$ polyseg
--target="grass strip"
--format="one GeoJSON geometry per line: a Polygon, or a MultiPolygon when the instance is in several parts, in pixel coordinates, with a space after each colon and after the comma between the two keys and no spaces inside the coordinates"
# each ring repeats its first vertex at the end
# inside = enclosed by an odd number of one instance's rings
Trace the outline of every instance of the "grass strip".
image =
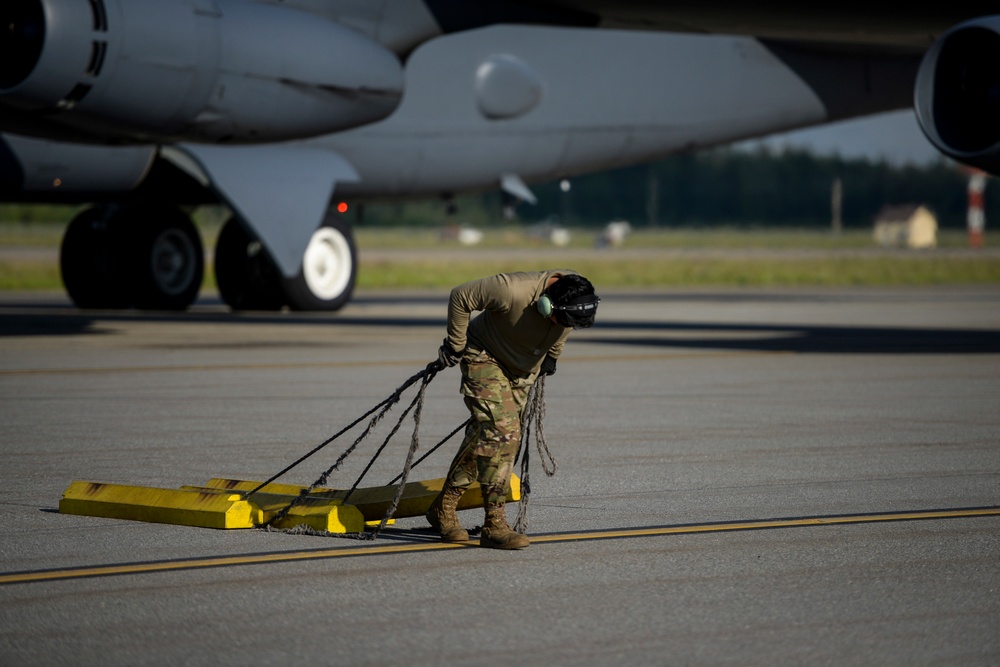
{"type": "Polygon", "coordinates": [[[364,288],[449,288],[460,283],[493,273],[559,267],[575,269],[588,276],[595,285],[607,287],[663,287],[788,286],[914,286],[1000,283],[1000,262],[990,258],[916,256],[912,257],[845,257],[794,259],[770,258],[724,258],[714,259],[692,258],[631,258],[599,260],[589,259],[569,262],[536,257],[529,259],[449,261],[445,264],[427,260],[363,262],[359,274],[358,286],[364,288]]]}
{"type": "MultiPolygon", "coordinates": [[[[463,282],[494,273],[537,270],[545,268],[571,268],[581,272],[600,287],[724,287],[907,286],[1000,284],[1000,262],[993,258],[916,256],[908,257],[821,257],[805,259],[761,258],[644,258],[572,259],[556,255],[519,258],[514,254],[508,259],[475,259],[443,262],[418,258],[362,261],[358,276],[358,287],[364,289],[398,289],[403,288],[448,289],[463,282]]],[[[3,260],[0,264],[0,290],[62,290],[58,265],[39,261],[13,262],[3,260]]],[[[205,287],[214,287],[212,267],[206,267],[205,287]]]]}
{"type": "MultiPolygon", "coordinates": [[[[522,229],[491,229],[480,246],[463,248],[453,241],[441,241],[440,230],[361,229],[356,230],[360,255],[358,286],[363,289],[447,289],[462,282],[494,273],[549,268],[571,268],[586,274],[597,286],[610,288],[683,287],[907,286],[1000,284],[1000,264],[995,253],[963,250],[968,241],[963,231],[941,230],[938,242],[945,250],[909,251],[876,249],[868,231],[853,230],[840,235],[814,230],[640,230],[628,238],[624,248],[593,251],[594,232],[574,234],[574,243],[564,249],[527,237],[522,229]]],[[[0,249],[7,248],[0,262],[0,290],[63,290],[58,265],[56,257],[62,226],[49,223],[16,224],[0,223],[0,249]]],[[[214,271],[206,265],[204,287],[214,287],[214,271]]]]}

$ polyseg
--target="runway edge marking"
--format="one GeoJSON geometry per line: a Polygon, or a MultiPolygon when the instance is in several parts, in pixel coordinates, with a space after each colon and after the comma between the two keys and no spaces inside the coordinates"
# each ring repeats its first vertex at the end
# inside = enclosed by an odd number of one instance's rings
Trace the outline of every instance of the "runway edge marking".
{"type": "MultiPolygon", "coordinates": [[[[434,541],[411,544],[312,550],[233,556],[223,556],[165,561],[18,572],[0,574],[0,585],[66,580],[108,576],[259,564],[290,562],[348,557],[384,555],[454,549],[479,548],[475,540],[464,543],[446,543],[434,541]]],[[[812,517],[691,525],[538,535],[530,537],[533,544],[718,532],[815,526],[1000,516],[1000,506],[974,508],[812,517]]]]}

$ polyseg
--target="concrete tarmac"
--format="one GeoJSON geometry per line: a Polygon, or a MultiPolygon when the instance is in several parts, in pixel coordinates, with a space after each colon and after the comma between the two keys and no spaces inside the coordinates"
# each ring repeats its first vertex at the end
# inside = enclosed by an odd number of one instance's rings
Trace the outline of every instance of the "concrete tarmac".
{"type": "MultiPolygon", "coordinates": [[[[58,514],[60,495],[74,479],[173,488],[218,476],[266,479],[369,409],[434,357],[444,333],[446,293],[362,293],[340,314],[231,313],[209,298],[185,314],[77,311],[60,295],[0,294],[0,563],[0,664],[11,665],[410,665],[886,665],[1000,665],[1000,517],[996,513],[1000,497],[1000,290],[991,288],[605,292],[595,328],[573,334],[546,391],[545,437],[559,468],[548,478],[536,450],[530,452],[529,549],[505,553],[471,546],[438,551],[423,519],[402,519],[373,542],[252,530],[215,530],[58,514]],[[237,557],[217,567],[200,566],[201,558],[237,557]],[[907,513],[957,510],[949,519],[907,513]],[[47,582],[31,578],[50,569],[64,577],[47,582]],[[124,574],[82,569],[123,564],[124,574]]],[[[420,436],[424,451],[465,419],[456,369],[449,369],[429,386],[420,436]]],[[[385,484],[401,470],[410,436],[405,426],[368,473],[364,485],[385,484]]],[[[353,440],[345,436],[280,479],[306,485],[334,462],[353,440]]],[[[354,482],[385,436],[384,429],[354,452],[329,485],[344,488],[354,482]]],[[[411,479],[442,477],[457,444],[449,443],[413,471],[411,479]]],[[[468,528],[481,525],[479,510],[459,514],[468,528]]]]}

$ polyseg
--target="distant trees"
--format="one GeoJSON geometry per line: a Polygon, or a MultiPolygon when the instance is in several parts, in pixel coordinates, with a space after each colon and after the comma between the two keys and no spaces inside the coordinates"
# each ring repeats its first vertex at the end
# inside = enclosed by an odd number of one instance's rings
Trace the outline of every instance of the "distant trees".
{"type": "MultiPolygon", "coordinates": [[[[816,156],[804,151],[773,152],[763,149],[753,152],[726,149],[677,155],[653,164],[630,167],[573,179],[568,194],[560,190],[558,182],[531,186],[539,199],[538,206],[521,205],[518,210],[523,219],[537,219],[568,212],[567,224],[598,225],[619,217],[629,220],[635,226],[695,226],[720,225],[829,226],[831,222],[831,194],[834,181],[839,178],[842,184],[842,219],[845,227],[868,227],[882,206],[900,204],[924,204],[934,211],[943,227],[964,228],[967,204],[966,177],[955,165],[944,160],[923,166],[895,166],[885,162],[816,156]]],[[[986,212],[989,226],[991,210],[1000,213],[1000,185],[986,186],[986,212]]]]}

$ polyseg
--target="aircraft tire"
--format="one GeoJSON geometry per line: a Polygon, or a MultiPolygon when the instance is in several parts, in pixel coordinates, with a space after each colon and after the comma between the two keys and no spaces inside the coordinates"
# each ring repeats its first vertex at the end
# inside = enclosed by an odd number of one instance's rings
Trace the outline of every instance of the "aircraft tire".
{"type": "Polygon", "coordinates": [[[140,309],[181,311],[191,305],[198,296],[204,273],[204,250],[199,233],[189,217],[179,209],[168,206],[135,204],[123,207],[119,214],[124,220],[122,227],[126,240],[133,305],[140,309]]]}
{"type": "Polygon", "coordinates": [[[234,310],[279,310],[284,306],[285,298],[281,283],[280,273],[264,247],[237,219],[231,218],[224,225],[217,240],[214,259],[216,280],[221,299],[234,310]]]}
{"type": "Polygon", "coordinates": [[[296,277],[284,280],[284,288],[288,304],[293,310],[306,311],[335,311],[346,305],[351,299],[356,282],[357,268],[357,251],[350,225],[335,215],[329,215],[313,235],[304,255],[302,268],[296,277]]]}
{"type": "Polygon", "coordinates": [[[71,220],[63,237],[60,250],[60,270],[65,289],[76,306],[83,309],[101,309],[124,308],[129,306],[130,296],[128,292],[127,268],[124,264],[123,239],[118,220],[115,215],[116,207],[112,205],[87,208],[71,220]]]}

